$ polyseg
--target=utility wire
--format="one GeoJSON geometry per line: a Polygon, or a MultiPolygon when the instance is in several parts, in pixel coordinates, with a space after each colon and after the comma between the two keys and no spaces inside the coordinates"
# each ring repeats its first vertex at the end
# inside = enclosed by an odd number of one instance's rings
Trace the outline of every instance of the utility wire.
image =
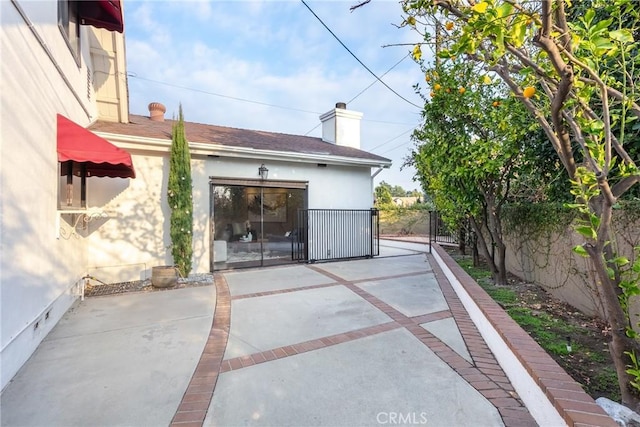
{"type": "MultiPolygon", "coordinates": [[[[368,150],[371,152],[395,140],[412,131],[416,128],[414,127],[413,127],[409,129],[400,134],[393,138],[377,146],[370,149],[368,150]]],[[[407,143],[406,142],[401,145],[399,146],[401,146],[407,143]]],[[[397,146],[393,149],[398,148],[397,146]]],[[[387,152],[389,151],[385,151],[385,153],[387,152]]]]}
{"type": "Polygon", "coordinates": [[[221,94],[207,91],[200,89],[192,88],[174,84],[155,80],[139,76],[134,73],[127,73],[127,76],[134,78],[168,86],[181,89],[192,91],[214,96],[245,102],[266,106],[287,110],[300,112],[312,114],[322,114],[317,112],[278,105],[231,96],[221,94]]]}
{"type": "Polygon", "coordinates": [[[300,0],[305,6],[327,30],[342,46],[348,52],[372,75],[379,81],[387,88],[397,96],[406,102],[417,108],[422,109],[419,105],[415,104],[404,97],[397,92],[388,85],[379,77],[357,57],[333,32],[322,20],[310,7],[304,0],[300,0]]]}
{"type": "MultiPolygon", "coordinates": [[[[295,108],[272,104],[264,102],[235,97],[212,92],[207,91],[200,89],[189,87],[179,85],[142,77],[133,72],[129,72],[125,74],[129,77],[154,83],[158,84],[191,91],[238,101],[245,102],[292,111],[301,112],[309,114],[319,115],[322,114],[318,112],[295,108]]],[[[384,124],[403,125],[407,123],[394,122],[379,120],[363,119],[363,121],[380,123],[384,124]]]]}
{"type": "MultiPolygon", "coordinates": [[[[347,102],[347,105],[354,101],[357,98],[371,87],[380,80],[381,81],[380,79],[376,79],[369,85],[347,102]]],[[[408,53],[403,57],[396,63],[384,73],[379,77],[381,78],[383,77],[391,71],[402,62],[409,56],[409,53],[408,53]]]]}
{"type": "Polygon", "coordinates": [[[393,147],[379,154],[382,155],[383,155],[390,152],[395,150],[396,149],[400,148],[410,143],[410,141],[407,141],[393,147]]]}
{"type": "MultiPolygon", "coordinates": [[[[370,84],[347,102],[347,106],[380,80],[378,78],[370,84]]],[[[383,77],[391,71],[408,57],[410,53],[408,53],[384,73],[379,77],[383,77]]],[[[392,124],[400,124],[398,123],[383,121],[369,120],[365,119],[365,121],[369,121],[374,122],[392,124]]],[[[305,133],[304,136],[308,135],[320,126],[322,124],[318,124],[310,130],[305,133]]]]}

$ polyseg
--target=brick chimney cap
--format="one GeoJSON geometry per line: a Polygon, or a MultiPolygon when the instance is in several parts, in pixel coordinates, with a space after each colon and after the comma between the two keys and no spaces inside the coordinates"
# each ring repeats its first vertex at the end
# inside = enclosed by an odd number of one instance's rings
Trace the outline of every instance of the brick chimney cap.
{"type": "Polygon", "coordinates": [[[148,108],[150,112],[155,111],[159,111],[163,113],[167,112],[166,111],[166,107],[161,103],[157,102],[151,102],[148,106],[148,108]]]}
{"type": "Polygon", "coordinates": [[[164,122],[164,114],[166,111],[166,107],[162,103],[156,102],[151,102],[148,106],[149,111],[150,115],[149,118],[151,121],[164,122]]]}

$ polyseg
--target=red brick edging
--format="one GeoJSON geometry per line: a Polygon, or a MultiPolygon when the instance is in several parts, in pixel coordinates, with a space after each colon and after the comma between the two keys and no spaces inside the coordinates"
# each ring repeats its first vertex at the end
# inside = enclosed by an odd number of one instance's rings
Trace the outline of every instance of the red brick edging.
{"type": "MultiPolygon", "coordinates": [[[[448,311],[413,317],[408,317],[386,303],[350,282],[316,267],[310,267],[319,272],[333,278],[386,314],[399,324],[403,326],[481,394],[496,407],[506,427],[515,427],[536,426],[534,419],[515,393],[514,388],[489,349],[451,286],[433,258],[428,256],[433,273],[449,307],[448,311]],[[423,323],[453,316],[474,363],[470,363],[438,338],[419,325],[423,323]]],[[[389,279],[386,277],[361,280],[357,282],[374,280],[389,279]]],[[[402,275],[426,274],[423,272],[402,275]]]]}
{"type": "Polygon", "coordinates": [[[617,425],[604,411],[582,388],[578,383],[574,380],[510,317],[441,247],[436,244],[433,248],[464,289],[478,306],[484,316],[542,391],[569,426],[587,426],[616,427],[617,425]]]}
{"type": "Polygon", "coordinates": [[[215,388],[228,339],[230,323],[231,298],[226,280],[221,274],[215,274],[214,279],[216,290],[216,302],[214,316],[210,332],[202,354],[186,390],[171,423],[171,427],[201,427],[204,422],[215,388]]]}

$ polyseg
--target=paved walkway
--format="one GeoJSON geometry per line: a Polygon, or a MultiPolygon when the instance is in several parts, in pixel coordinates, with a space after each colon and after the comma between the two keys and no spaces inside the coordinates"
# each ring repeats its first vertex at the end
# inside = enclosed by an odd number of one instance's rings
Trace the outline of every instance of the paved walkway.
{"type": "Polygon", "coordinates": [[[142,294],[129,294],[87,299],[65,316],[1,395],[1,425],[87,426],[205,426],[303,426],[422,425],[437,426],[523,426],[536,425],[442,272],[423,244],[387,242],[381,249],[383,257],[366,260],[224,272],[215,276],[215,285],[142,294]]]}

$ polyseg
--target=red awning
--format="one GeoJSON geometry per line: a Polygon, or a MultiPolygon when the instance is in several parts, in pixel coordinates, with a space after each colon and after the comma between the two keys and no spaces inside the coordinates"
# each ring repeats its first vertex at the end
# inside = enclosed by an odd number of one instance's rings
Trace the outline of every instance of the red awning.
{"type": "Polygon", "coordinates": [[[97,0],[87,1],[78,1],[78,11],[81,24],[86,25],[91,25],[98,28],[104,28],[110,31],[116,31],[122,33],[124,29],[122,10],[120,0],[97,0]]]}
{"type": "MultiPolygon", "coordinates": [[[[63,116],[58,113],[57,118],[57,143],[58,161],[64,164],[67,162],[82,163],[86,165],[87,176],[135,178],[135,173],[130,153],[117,147],[100,137],[63,116]]],[[[63,166],[61,174],[66,175],[67,168],[63,166]]]]}

